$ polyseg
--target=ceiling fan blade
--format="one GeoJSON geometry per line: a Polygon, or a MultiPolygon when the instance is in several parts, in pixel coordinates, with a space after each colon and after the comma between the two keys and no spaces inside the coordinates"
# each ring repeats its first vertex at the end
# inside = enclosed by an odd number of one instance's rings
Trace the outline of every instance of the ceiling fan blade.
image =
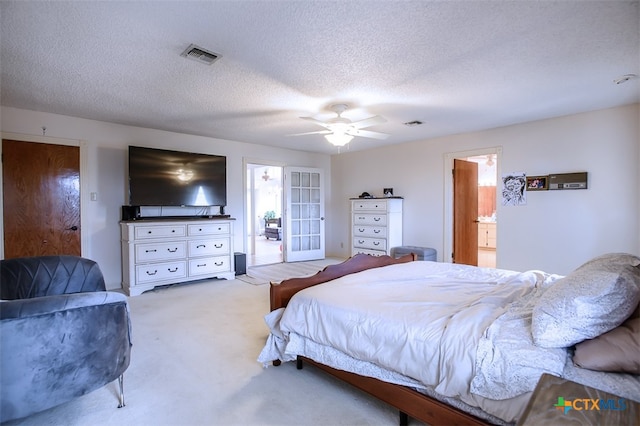
{"type": "Polygon", "coordinates": [[[319,125],[328,129],[329,127],[329,123],[323,122],[312,117],[299,117],[302,119],[313,122],[314,123],[319,125]]]}
{"type": "Polygon", "coordinates": [[[356,129],[360,129],[378,124],[381,124],[387,122],[387,120],[380,116],[374,116],[369,118],[358,121],[351,123],[351,126],[355,127],[356,129]]]}
{"type": "Polygon", "coordinates": [[[383,140],[388,138],[389,136],[388,134],[377,132],[358,129],[351,129],[346,132],[347,133],[353,136],[358,136],[368,138],[378,139],[383,140]]]}
{"type": "Polygon", "coordinates": [[[306,133],[290,134],[286,136],[299,136],[303,135],[320,134],[328,134],[333,133],[329,130],[320,130],[322,131],[304,132],[306,133]]]}

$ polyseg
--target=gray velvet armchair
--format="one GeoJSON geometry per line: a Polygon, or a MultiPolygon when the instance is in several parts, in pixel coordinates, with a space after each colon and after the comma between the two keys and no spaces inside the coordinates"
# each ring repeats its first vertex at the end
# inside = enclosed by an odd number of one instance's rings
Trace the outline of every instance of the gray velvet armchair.
{"type": "Polygon", "coordinates": [[[63,403],[97,389],[117,379],[119,386],[119,406],[124,405],[122,374],[129,367],[131,348],[131,327],[127,299],[123,294],[105,291],[104,278],[97,264],[89,259],[72,256],[43,256],[0,260],[0,406],[0,422],[21,418],[63,403]]]}

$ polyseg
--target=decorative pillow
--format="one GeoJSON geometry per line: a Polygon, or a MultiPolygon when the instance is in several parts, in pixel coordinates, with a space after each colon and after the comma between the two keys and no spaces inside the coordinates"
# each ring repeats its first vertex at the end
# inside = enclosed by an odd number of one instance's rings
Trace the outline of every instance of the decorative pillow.
{"type": "Polygon", "coordinates": [[[640,375],[640,305],[633,315],[618,327],[591,340],[584,341],[576,345],[573,361],[578,367],[599,371],[628,373],[640,375]]]}
{"type": "Polygon", "coordinates": [[[610,254],[594,258],[554,284],[542,295],[534,307],[532,317],[532,336],[536,345],[549,348],[568,347],[585,340],[594,338],[617,327],[630,316],[640,301],[640,269],[634,266],[640,264],[640,257],[624,254],[610,254]]]}
{"type": "Polygon", "coordinates": [[[625,253],[609,253],[607,254],[601,255],[594,258],[581,265],[579,269],[581,268],[590,267],[597,268],[602,267],[607,268],[613,265],[627,265],[636,266],[640,265],[640,257],[631,254],[625,253]]]}

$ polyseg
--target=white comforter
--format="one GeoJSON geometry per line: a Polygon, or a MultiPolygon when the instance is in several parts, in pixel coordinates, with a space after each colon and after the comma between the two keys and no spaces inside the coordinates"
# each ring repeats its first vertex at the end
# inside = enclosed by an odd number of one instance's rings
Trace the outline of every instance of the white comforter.
{"type": "MultiPolygon", "coordinates": [[[[265,363],[274,359],[291,360],[298,354],[309,356],[309,351],[337,351],[352,358],[397,374],[401,380],[391,377],[387,380],[404,384],[401,379],[407,378],[441,395],[487,411],[488,401],[522,397],[518,404],[526,403],[525,394],[533,389],[543,371],[561,376],[568,355],[565,349],[548,350],[534,346],[529,335],[531,306],[544,288],[561,277],[537,271],[518,272],[444,263],[419,261],[367,270],[303,290],[293,297],[285,310],[272,313],[266,318],[273,332],[258,360],[265,363]],[[305,342],[309,342],[308,349],[303,349],[305,342]]],[[[514,420],[524,406],[491,413],[508,422],[514,420]]],[[[351,372],[355,368],[342,368],[351,372]]]]}

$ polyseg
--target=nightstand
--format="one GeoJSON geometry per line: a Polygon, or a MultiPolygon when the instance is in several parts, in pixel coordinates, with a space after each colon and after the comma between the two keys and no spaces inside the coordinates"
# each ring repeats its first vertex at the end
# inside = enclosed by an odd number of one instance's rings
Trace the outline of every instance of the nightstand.
{"type": "Polygon", "coordinates": [[[567,425],[611,425],[620,426],[624,425],[637,426],[640,422],[640,404],[631,400],[551,375],[545,373],[541,377],[517,425],[522,426],[544,425],[544,426],[560,424],[567,425]]]}

